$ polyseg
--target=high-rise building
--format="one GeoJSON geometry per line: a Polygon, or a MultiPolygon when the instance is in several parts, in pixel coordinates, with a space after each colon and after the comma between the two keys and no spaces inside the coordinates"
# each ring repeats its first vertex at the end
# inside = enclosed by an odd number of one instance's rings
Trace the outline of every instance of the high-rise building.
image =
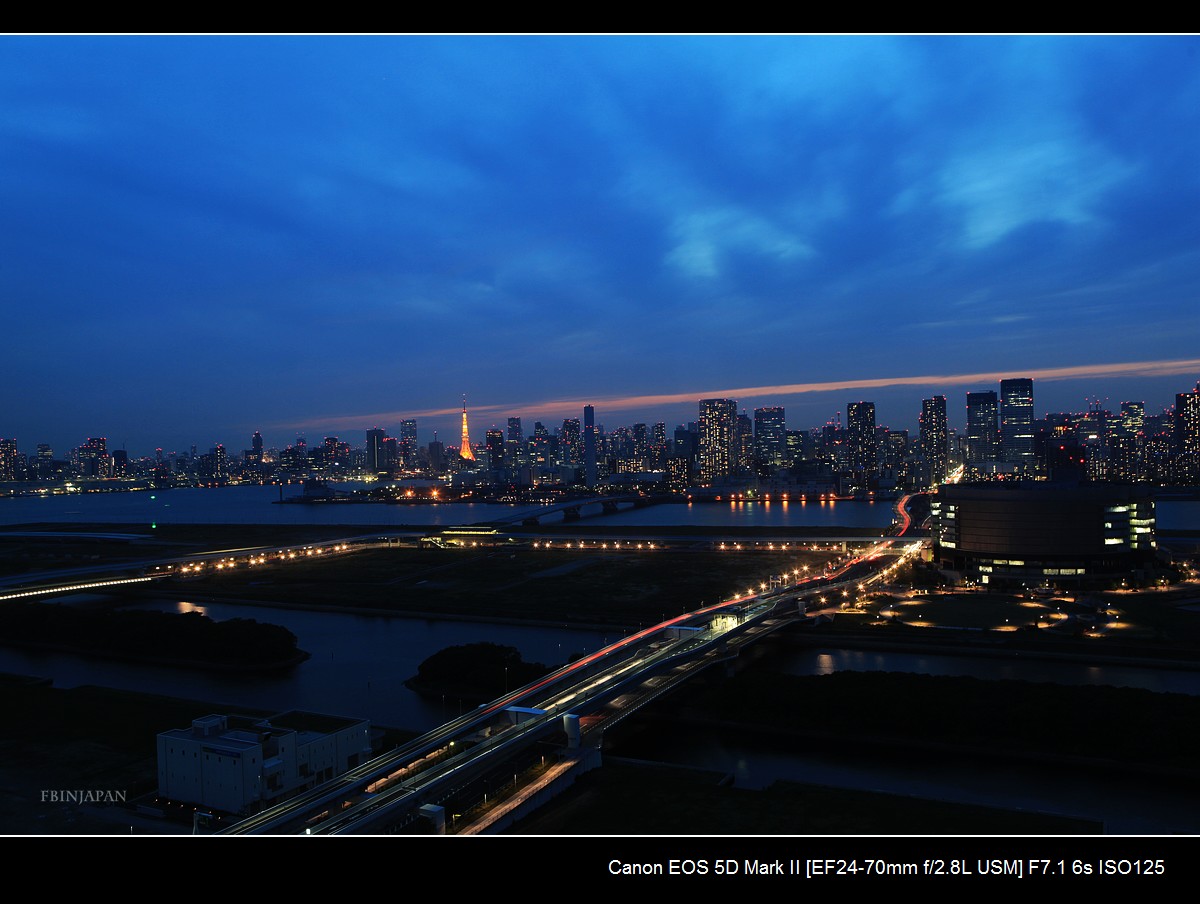
{"type": "Polygon", "coordinates": [[[582,457],[580,427],[580,422],[578,418],[564,419],[559,435],[559,448],[558,452],[560,464],[569,467],[576,467],[581,463],[582,457]]]}
{"type": "Polygon", "coordinates": [[[766,407],[754,409],[754,438],[755,458],[759,466],[781,467],[787,459],[787,434],[785,422],[785,411],[783,407],[766,407]]]}
{"type": "Polygon", "coordinates": [[[18,448],[16,439],[0,439],[0,481],[12,481],[17,479],[17,472],[18,448]]]}
{"type": "Polygon", "coordinates": [[[1145,402],[1126,401],[1121,403],[1120,431],[1127,435],[1136,435],[1143,432],[1145,417],[1145,402]]]}
{"type": "Polygon", "coordinates": [[[547,428],[539,421],[534,424],[534,431],[530,441],[530,454],[534,465],[545,466],[553,464],[551,452],[551,437],[547,428]]]}
{"type": "Polygon", "coordinates": [[[594,487],[597,479],[597,433],[595,423],[595,414],[593,406],[588,405],[584,407],[584,452],[585,486],[594,487]]]}
{"type": "Polygon", "coordinates": [[[849,458],[851,469],[869,476],[878,472],[878,451],[876,443],[876,429],[875,406],[873,402],[848,403],[847,410],[847,437],[849,458]]]}
{"type": "Polygon", "coordinates": [[[76,449],[77,468],[81,476],[107,478],[110,474],[110,458],[106,445],[106,437],[89,437],[86,443],[76,449]]]}
{"type": "Polygon", "coordinates": [[[490,468],[497,469],[504,467],[504,460],[505,444],[504,435],[496,426],[486,431],[486,447],[489,459],[490,468]]]}
{"type": "Polygon", "coordinates": [[[998,461],[999,443],[998,404],[996,391],[967,392],[966,461],[970,464],[998,461]]]}
{"type": "Polygon", "coordinates": [[[732,475],[736,463],[737,413],[736,401],[727,399],[706,399],[699,402],[699,448],[700,478],[702,483],[709,484],[732,475]]]}
{"type": "Polygon", "coordinates": [[[431,470],[436,474],[444,473],[445,467],[444,446],[438,439],[437,432],[434,431],[433,438],[428,447],[428,454],[431,470]]]}
{"type": "Polygon", "coordinates": [[[387,471],[384,444],[386,437],[386,431],[377,427],[366,431],[366,471],[377,474],[387,471]]]}
{"type": "Polygon", "coordinates": [[[754,436],[752,419],[743,411],[737,418],[734,470],[739,472],[752,467],[754,451],[753,446],[754,436]]]}
{"type": "Polygon", "coordinates": [[[1193,391],[1176,395],[1174,431],[1175,474],[1174,481],[1178,484],[1195,486],[1200,484],[1200,382],[1193,391]]]}
{"type": "Polygon", "coordinates": [[[923,400],[920,421],[920,440],[922,452],[929,470],[930,486],[938,486],[945,482],[948,466],[948,432],[946,396],[937,396],[932,398],[923,400]]]}
{"type": "Polygon", "coordinates": [[[470,439],[468,425],[466,401],[464,395],[463,399],[461,437],[461,441],[459,454],[462,459],[474,462],[475,458],[470,439]]]}
{"type": "Polygon", "coordinates": [[[650,444],[648,452],[650,468],[657,470],[665,468],[667,457],[667,444],[665,422],[656,422],[652,427],[650,444]]]}
{"type": "Polygon", "coordinates": [[[1000,386],[1001,405],[1000,412],[1001,438],[1001,456],[1004,461],[1016,463],[1029,468],[1035,463],[1033,422],[1034,418],[1033,381],[1028,378],[1002,379],[1000,386]]]}
{"type": "Polygon", "coordinates": [[[415,466],[418,448],[417,429],[416,419],[406,419],[401,421],[397,447],[401,467],[408,469],[415,466]]]}

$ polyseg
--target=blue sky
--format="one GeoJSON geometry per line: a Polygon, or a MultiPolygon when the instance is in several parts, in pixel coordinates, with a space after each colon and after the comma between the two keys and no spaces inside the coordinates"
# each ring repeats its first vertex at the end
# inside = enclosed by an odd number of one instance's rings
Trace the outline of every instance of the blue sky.
{"type": "Polygon", "coordinates": [[[1086,397],[1142,400],[1158,411],[1200,378],[1200,39],[1190,37],[530,37],[0,36],[0,284],[4,315],[0,436],[16,437],[23,452],[49,441],[60,455],[95,434],[138,454],[219,443],[241,450],[257,428],[272,446],[333,433],[360,445],[365,429],[417,416],[422,438],[456,439],[458,400],[467,394],[477,435],[513,414],[553,426],[591,400],[603,425],[694,420],[698,398],[729,394],[747,408],[783,404],[790,428],[815,426],[856,399],[875,399],[880,423],[914,429],[922,397],[946,393],[954,427],[978,375],[1035,376],[1036,412],[1084,408],[1086,397]]]}

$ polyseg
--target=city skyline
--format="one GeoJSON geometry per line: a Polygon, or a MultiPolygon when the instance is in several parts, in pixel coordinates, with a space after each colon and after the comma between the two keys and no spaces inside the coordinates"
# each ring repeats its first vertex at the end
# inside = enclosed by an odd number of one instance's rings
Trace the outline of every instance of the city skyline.
{"type": "MultiPolygon", "coordinates": [[[[350,446],[364,449],[369,458],[389,432],[396,432],[401,440],[408,440],[414,448],[436,440],[444,447],[458,449],[468,432],[472,435],[470,460],[486,447],[488,434],[500,430],[506,421],[509,432],[525,418],[531,425],[540,424],[553,436],[579,421],[579,413],[596,418],[595,405],[585,404],[577,411],[564,403],[549,410],[566,414],[561,420],[544,416],[542,421],[511,406],[491,406],[491,418],[478,418],[472,408],[468,426],[468,408],[464,399],[461,407],[414,413],[421,418],[434,417],[438,426],[428,426],[429,421],[396,414],[362,429],[360,418],[334,418],[328,429],[312,431],[312,445],[328,439],[350,440],[350,446]],[[448,431],[443,417],[452,412],[456,421],[448,431]],[[510,412],[506,417],[495,416],[496,411],[510,412]],[[359,436],[366,437],[360,447],[359,436]]],[[[207,442],[193,442],[171,447],[159,443],[148,448],[128,449],[128,444],[101,431],[94,431],[57,445],[42,438],[27,440],[17,437],[0,437],[6,442],[15,442],[20,452],[31,455],[38,446],[49,446],[60,459],[69,451],[86,446],[94,438],[105,440],[111,450],[128,450],[132,456],[148,458],[155,452],[172,453],[223,447],[232,455],[239,455],[243,437],[218,438],[207,442]]],[[[983,382],[969,384],[975,388],[962,391],[958,406],[944,393],[933,393],[945,400],[945,430],[971,441],[971,397],[992,396],[995,456],[1001,455],[1001,394],[1005,384],[1033,384],[1032,377],[981,375],[996,378],[995,389],[987,389],[983,382]]],[[[1126,418],[1126,406],[1136,406],[1145,414],[1154,415],[1172,411],[1179,398],[1200,388],[1200,379],[1193,384],[1177,386],[1163,405],[1144,399],[1123,398],[1120,402],[1089,395],[1082,399],[1085,405],[1058,409],[1042,406],[1045,385],[1037,383],[1037,402],[1030,414],[1034,422],[1053,415],[1080,414],[1097,407],[1113,416],[1114,422],[1126,418]]],[[[757,424],[761,412],[777,412],[778,429],[813,433],[834,422],[849,430],[851,410],[860,405],[869,406],[874,420],[875,401],[844,395],[841,408],[832,408],[824,421],[800,425],[792,415],[785,415],[787,405],[749,405],[742,397],[722,400],[732,404],[733,417],[747,417],[753,412],[757,424]]],[[[691,424],[701,425],[706,400],[698,399],[690,402],[672,401],[669,409],[681,414],[677,420],[665,419],[646,408],[647,420],[640,424],[662,424],[668,431],[691,424]]],[[[253,430],[247,452],[253,451],[261,459],[263,445],[276,452],[297,442],[309,442],[308,431],[298,430],[292,434],[276,431],[268,443],[258,428],[253,430]]],[[[877,420],[879,429],[908,432],[913,438],[920,436],[922,419],[928,400],[922,398],[912,424],[907,421],[893,423],[877,420]]],[[[596,421],[595,429],[606,432],[631,427],[636,421],[615,417],[596,421]]],[[[636,409],[618,408],[612,414],[636,409]]]]}
{"type": "Polygon", "coordinates": [[[1087,397],[1140,401],[1157,411],[1195,383],[1199,217],[1196,37],[80,36],[4,36],[0,58],[6,261],[0,284],[8,303],[0,377],[9,388],[0,435],[65,450],[95,435],[137,451],[223,442],[234,448],[259,429],[275,444],[297,434],[350,436],[410,419],[451,445],[466,392],[477,438],[512,415],[553,424],[593,404],[598,423],[688,422],[700,398],[732,398],[741,409],[785,406],[790,427],[818,425],[856,399],[875,402],[877,424],[915,431],[923,398],[946,394],[950,427],[962,430],[965,392],[994,389],[1002,378],[1036,380],[1036,414],[1083,409],[1087,397]]]}

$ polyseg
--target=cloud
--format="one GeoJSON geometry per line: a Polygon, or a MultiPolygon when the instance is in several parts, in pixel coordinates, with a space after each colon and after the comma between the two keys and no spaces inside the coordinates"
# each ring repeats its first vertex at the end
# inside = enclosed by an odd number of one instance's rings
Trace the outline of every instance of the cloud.
{"type": "MultiPolygon", "coordinates": [[[[535,417],[574,416],[587,404],[602,407],[605,412],[621,413],[683,403],[694,403],[703,398],[727,398],[736,399],[765,397],[780,401],[791,396],[860,389],[882,389],[909,386],[939,388],[949,386],[988,384],[1015,377],[1046,381],[1061,381],[1121,377],[1152,377],[1190,375],[1200,372],[1200,358],[1170,360],[1108,363],[1006,371],[881,377],[746,387],[697,389],[685,392],[621,396],[604,396],[471,405],[469,409],[472,418],[516,412],[533,412],[535,417]]],[[[361,429],[365,423],[397,422],[404,418],[437,418],[458,413],[460,408],[432,408],[423,410],[392,411],[323,419],[275,426],[293,429],[317,426],[348,430],[361,429]]]]}

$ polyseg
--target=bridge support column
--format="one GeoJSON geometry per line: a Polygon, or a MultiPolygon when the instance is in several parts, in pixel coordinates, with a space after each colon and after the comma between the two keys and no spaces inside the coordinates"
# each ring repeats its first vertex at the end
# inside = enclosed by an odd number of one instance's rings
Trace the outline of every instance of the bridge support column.
{"type": "Polygon", "coordinates": [[[431,804],[422,805],[419,811],[424,818],[429,821],[433,829],[432,834],[441,835],[446,835],[446,829],[445,808],[431,804]]]}
{"type": "Polygon", "coordinates": [[[841,544],[841,551],[845,554],[848,550],[848,541],[843,540],[841,544]]]}
{"type": "Polygon", "coordinates": [[[573,750],[579,749],[580,745],[581,737],[579,716],[574,714],[565,714],[562,719],[563,725],[563,729],[567,738],[567,748],[573,750]]]}

